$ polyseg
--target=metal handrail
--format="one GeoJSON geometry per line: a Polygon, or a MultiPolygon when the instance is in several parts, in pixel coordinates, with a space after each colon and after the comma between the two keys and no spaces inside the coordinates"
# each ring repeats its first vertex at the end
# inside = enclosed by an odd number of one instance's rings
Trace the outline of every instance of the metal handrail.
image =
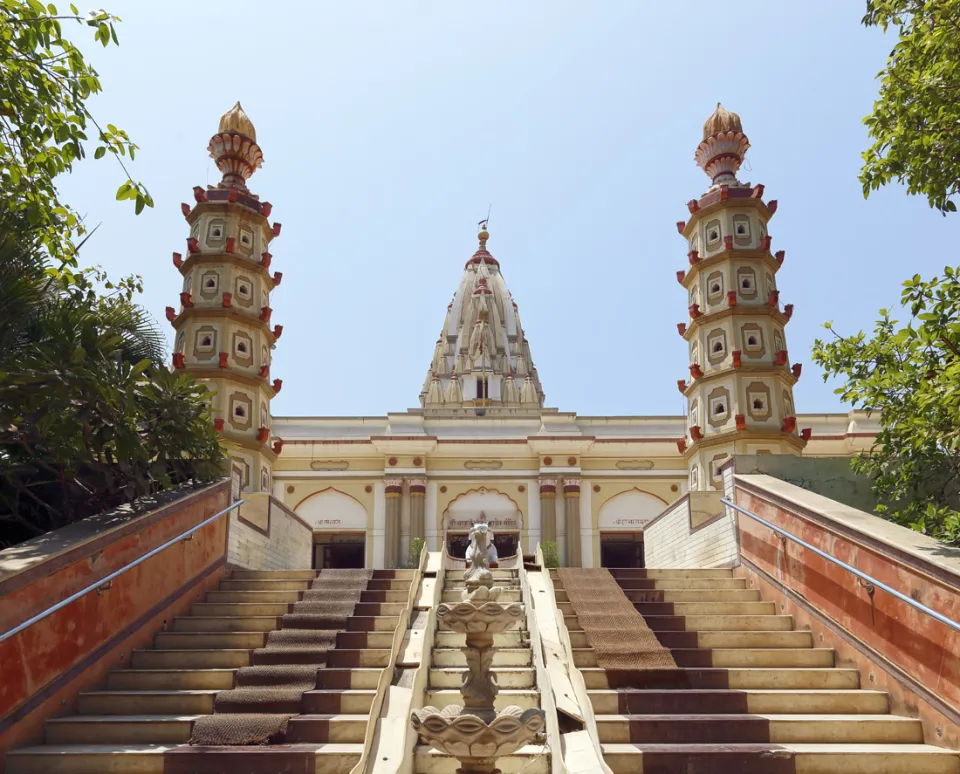
{"type": "Polygon", "coordinates": [[[189,540],[193,534],[207,525],[217,520],[244,502],[242,498],[221,511],[173,539],[152,550],[116,571],[77,592],[1,635],[0,639],[1,643],[49,616],[92,591],[108,588],[115,578],[178,542],[189,540]]]}
{"type": "Polygon", "coordinates": [[[871,586],[879,589],[893,596],[906,604],[922,612],[956,631],[960,632],[960,623],[922,604],[861,571],[821,550],[770,522],[745,509],[726,498],[721,498],[722,503],[764,525],[771,529],[778,535],[791,540],[867,582],[868,593],[872,594],[871,586]]]}

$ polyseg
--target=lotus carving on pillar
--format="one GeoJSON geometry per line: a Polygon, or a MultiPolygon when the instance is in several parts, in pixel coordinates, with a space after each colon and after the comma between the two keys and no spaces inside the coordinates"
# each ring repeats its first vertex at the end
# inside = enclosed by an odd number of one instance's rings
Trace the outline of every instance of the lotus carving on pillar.
{"type": "Polygon", "coordinates": [[[466,588],[462,595],[462,601],[454,604],[440,604],[436,617],[450,630],[464,633],[466,641],[462,649],[467,665],[461,690],[464,705],[450,705],[441,709],[429,706],[414,710],[410,721],[425,743],[455,757],[462,763],[458,774],[497,774],[496,759],[514,752],[530,742],[545,728],[545,715],[542,709],[510,706],[498,712],[493,706],[499,690],[491,670],[495,654],[494,634],[507,630],[523,617],[524,611],[520,603],[502,604],[497,601],[503,589],[494,585],[489,563],[497,559],[492,534],[487,523],[475,523],[470,533],[470,544],[466,556],[469,565],[464,574],[466,588]]]}

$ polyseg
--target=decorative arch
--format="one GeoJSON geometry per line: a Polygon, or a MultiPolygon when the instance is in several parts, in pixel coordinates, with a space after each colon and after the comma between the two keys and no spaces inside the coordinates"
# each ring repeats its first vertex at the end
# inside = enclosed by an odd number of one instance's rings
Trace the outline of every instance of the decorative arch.
{"type": "Polygon", "coordinates": [[[499,490],[485,487],[479,487],[467,491],[459,495],[451,501],[440,515],[440,532],[446,532],[449,526],[466,529],[470,520],[476,520],[482,512],[495,533],[497,529],[511,531],[523,530],[523,515],[519,504],[509,495],[499,490]]]}
{"type": "Polygon", "coordinates": [[[366,507],[354,497],[331,486],[309,495],[299,502],[293,511],[315,530],[368,530],[368,515],[366,507]]]}
{"type": "Polygon", "coordinates": [[[597,529],[603,531],[640,531],[651,521],[660,514],[668,503],[662,498],[650,492],[635,487],[612,497],[601,505],[598,514],[597,529]]]}

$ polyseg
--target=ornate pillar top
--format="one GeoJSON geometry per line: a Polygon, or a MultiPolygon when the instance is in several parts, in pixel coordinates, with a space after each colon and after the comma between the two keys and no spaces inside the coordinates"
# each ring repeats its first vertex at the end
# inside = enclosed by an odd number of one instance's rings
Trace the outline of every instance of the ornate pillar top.
{"type": "Polygon", "coordinates": [[[579,478],[563,478],[563,488],[564,494],[580,494],[582,479],[578,477],[579,478]]]}
{"type": "Polygon", "coordinates": [[[386,477],[384,480],[385,487],[388,492],[395,491],[402,491],[403,483],[403,479],[399,477],[386,477]]]}

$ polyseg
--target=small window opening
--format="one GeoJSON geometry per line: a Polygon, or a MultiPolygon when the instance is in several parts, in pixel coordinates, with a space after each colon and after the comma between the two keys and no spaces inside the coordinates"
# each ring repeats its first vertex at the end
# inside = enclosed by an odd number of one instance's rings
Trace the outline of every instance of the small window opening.
{"type": "Polygon", "coordinates": [[[201,346],[212,346],[212,338],[209,336],[204,336],[201,340],[201,346]]]}
{"type": "Polygon", "coordinates": [[[748,345],[751,346],[756,346],[757,344],[757,340],[755,336],[749,336],[748,339],[748,345]]]}
{"type": "Polygon", "coordinates": [[[239,284],[238,291],[239,295],[244,296],[250,296],[250,289],[248,285],[244,284],[239,284]]]}
{"type": "Polygon", "coordinates": [[[714,283],[711,287],[711,292],[714,293],[719,293],[721,289],[719,283],[714,283]]]}
{"type": "Polygon", "coordinates": [[[744,278],[741,283],[741,287],[744,289],[750,289],[752,286],[751,280],[744,278]]]}
{"type": "Polygon", "coordinates": [[[237,351],[241,353],[246,353],[247,351],[247,345],[243,342],[238,342],[237,347],[237,351]]]}
{"type": "Polygon", "coordinates": [[[213,236],[218,239],[221,235],[221,229],[217,228],[216,227],[213,231],[213,236]]]}
{"type": "Polygon", "coordinates": [[[725,407],[723,403],[717,403],[714,410],[715,415],[721,415],[725,413],[725,407]]]}
{"type": "Polygon", "coordinates": [[[235,407],[234,412],[235,416],[240,417],[245,417],[246,413],[244,407],[239,405],[235,407]]]}
{"type": "Polygon", "coordinates": [[[210,288],[215,288],[216,284],[216,280],[212,278],[210,278],[206,280],[205,287],[210,288]]]}
{"type": "Polygon", "coordinates": [[[756,410],[762,410],[764,407],[763,401],[760,399],[755,399],[753,402],[753,408],[756,410]]]}
{"type": "Polygon", "coordinates": [[[746,228],[743,224],[739,224],[737,227],[737,234],[742,235],[746,233],[746,228]]]}
{"type": "Polygon", "coordinates": [[[476,395],[477,399],[486,399],[488,396],[488,379],[477,379],[476,384],[476,395]]]}
{"type": "Polygon", "coordinates": [[[714,353],[718,353],[723,351],[723,344],[719,341],[713,344],[713,351],[714,353]]]}
{"type": "Polygon", "coordinates": [[[719,239],[719,232],[716,230],[711,230],[709,233],[708,237],[710,241],[713,241],[719,239]]]}
{"type": "Polygon", "coordinates": [[[246,234],[242,234],[241,237],[241,243],[245,245],[249,245],[250,243],[250,237],[246,234]]]}

